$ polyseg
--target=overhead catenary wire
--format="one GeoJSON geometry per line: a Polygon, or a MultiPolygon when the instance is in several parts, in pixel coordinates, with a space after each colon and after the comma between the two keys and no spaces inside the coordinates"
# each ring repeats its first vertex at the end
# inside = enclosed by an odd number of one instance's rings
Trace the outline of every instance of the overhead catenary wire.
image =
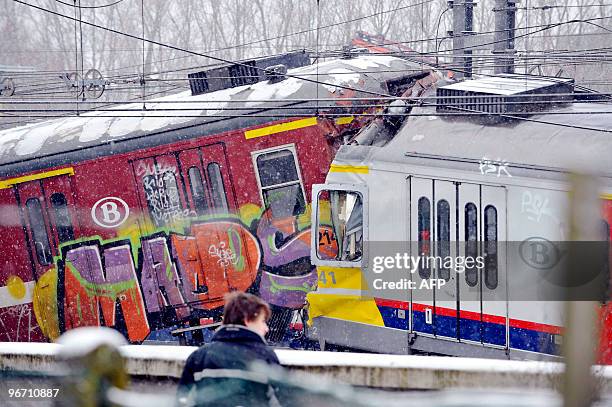
{"type": "MultiPolygon", "coordinates": [[[[608,133],[612,133],[612,129],[607,129],[578,125],[573,125],[565,123],[551,122],[544,120],[503,113],[472,112],[467,109],[462,113],[422,113],[406,114],[406,116],[424,117],[435,116],[497,116],[520,121],[526,121],[561,127],[585,130],[608,133]]],[[[229,118],[265,118],[276,119],[304,117],[313,117],[313,114],[307,115],[294,114],[288,115],[277,114],[269,115],[233,115],[225,114],[216,116],[210,117],[211,120],[229,118]]],[[[187,115],[182,115],[178,116],[172,115],[156,115],[152,116],[145,116],[152,118],[187,118],[191,117],[200,118],[203,116],[195,115],[191,116],[187,115]]],[[[114,115],[110,116],[103,116],[109,118],[143,118],[143,116],[127,115],[114,115]]],[[[612,114],[612,110],[607,112],[573,113],[576,114],[589,114],[593,115],[604,114],[612,114]]],[[[364,113],[362,114],[357,114],[354,116],[381,116],[374,113],[364,113]]],[[[343,115],[338,113],[329,113],[328,117],[343,117],[343,115]]],[[[50,116],[33,116],[36,117],[47,118],[50,116]]],[[[554,111],[546,113],[555,115],[554,111]]],[[[559,112],[556,114],[569,114],[559,112]]],[[[392,117],[398,115],[388,115],[392,117]]],[[[61,118],[66,116],[57,116],[61,118]]]]}
{"type": "MultiPolygon", "coordinates": [[[[354,21],[371,17],[381,13],[376,13],[371,15],[363,16],[353,19],[343,21],[325,26],[320,28],[328,28],[333,26],[345,24],[354,21]]],[[[217,50],[228,49],[239,47],[243,46],[247,44],[268,41],[275,38],[274,37],[261,40],[253,41],[249,43],[242,44],[238,44],[228,47],[221,48],[217,49],[217,50]]],[[[410,5],[404,7],[400,7],[388,10],[382,11],[382,13],[396,12],[404,8],[412,7],[420,5],[420,3],[416,4],[410,5]]],[[[412,42],[429,41],[432,39],[421,39],[421,40],[402,42],[391,42],[387,45],[399,44],[403,44],[412,42]]],[[[297,32],[285,34],[277,37],[281,38],[287,36],[295,35],[300,33],[312,31],[312,29],[308,30],[304,30],[297,32]]],[[[482,32],[485,33],[491,33],[496,31],[482,32]]],[[[215,50],[211,50],[207,52],[212,52],[217,51],[215,50]]],[[[524,28],[516,28],[518,29],[522,29],[524,28]]],[[[122,67],[117,69],[123,69],[122,67]]]]}
{"type": "Polygon", "coordinates": [[[114,2],[108,4],[93,6],[86,6],[70,4],[70,3],[60,0],[55,0],[55,2],[68,6],[83,9],[97,9],[109,7],[116,5],[124,1],[125,0],[118,0],[114,2]]]}
{"type": "MultiPolygon", "coordinates": [[[[273,37],[242,44],[238,44],[206,51],[207,53],[236,48],[247,45],[256,43],[269,41],[273,39],[282,38],[290,36],[314,31],[316,29],[309,29],[274,37],[273,37]]],[[[356,19],[347,20],[321,27],[319,28],[323,29],[352,22],[358,19],[365,19],[380,14],[379,12],[371,15],[359,17],[356,19]]],[[[422,39],[410,41],[398,42],[390,42],[385,45],[391,45],[415,43],[434,40],[432,37],[427,39],[422,39]]],[[[159,60],[154,62],[165,62],[177,60],[183,58],[193,57],[193,55],[159,60]]],[[[403,8],[404,7],[397,8],[383,11],[382,13],[395,12],[403,8]]],[[[525,27],[516,29],[526,29],[538,27],[542,27],[544,25],[537,25],[535,26],[525,27]]],[[[130,66],[126,67],[122,67],[113,69],[114,70],[130,69],[130,66]]],[[[498,31],[491,31],[481,32],[480,34],[494,33],[498,31]]],[[[405,6],[408,7],[412,7],[420,5],[421,3],[405,6]]]]}
{"type": "MultiPolygon", "coordinates": [[[[33,5],[27,4],[28,3],[17,1],[20,3],[21,3],[32,6],[33,5]]],[[[226,60],[220,59],[221,60],[225,61],[226,60]]],[[[187,52],[191,52],[189,51],[184,51],[187,52]]],[[[167,45],[162,45],[165,46],[167,45]]],[[[234,62],[229,62],[232,63],[234,62]]],[[[209,57],[208,55],[207,57],[209,57]]]]}
{"type": "MultiPolygon", "coordinates": [[[[175,72],[187,70],[191,69],[195,69],[198,67],[191,67],[189,68],[184,68],[172,70],[157,72],[153,72],[150,74],[158,74],[168,72],[175,72]]],[[[402,52],[391,52],[386,54],[395,55],[400,55],[404,53],[402,52]]],[[[489,57],[484,55],[479,55],[478,58],[481,59],[489,57]]],[[[434,55],[438,56],[438,53],[427,53],[427,55],[434,55]]],[[[123,76],[132,76],[136,74],[127,74],[125,75],[120,75],[123,76]]],[[[550,26],[548,25],[538,25],[541,26],[550,26]]],[[[394,43],[399,45],[399,42],[394,43]]],[[[116,77],[108,77],[111,78],[118,78],[116,77]]],[[[328,51],[329,56],[331,56],[328,51]]],[[[213,65],[208,65],[211,66],[215,66],[213,65]]],[[[532,26],[535,27],[537,26],[532,26]]],[[[442,51],[445,52],[447,51],[442,51]]]]}
{"type": "MultiPolygon", "coordinates": [[[[566,53],[571,52],[579,52],[577,51],[561,51],[557,53],[552,53],[548,52],[543,56],[524,56],[519,53],[516,58],[526,60],[531,58],[532,62],[545,59],[549,62],[539,62],[536,64],[540,66],[553,65],[557,65],[562,62],[565,65],[581,65],[605,63],[611,62],[606,59],[598,59],[588,55],[571,55],[567,56],[566,53]],[[578,62],[574,61],[570,62],[566,60],[574,60],[577,59],[583,60],[578,62]]],[[[485,60],[489,60],[493,57],[484,56],[480,58],[485,61],[474,65],[480,68],[491,68],[496,66],[485,60]]],[[[169,78],[165,79],[148,78],[147,82],[160,82],[188,80],[184,78],[178,79],[169,78]]],[[[383,54],[369,54],[372,55],[395,55],[402,56],[404,53],[387,53],[383,54]]],[[[340,52],[331,52],[327,56],[340,55],[340,52]]],[[[47,84],[62,84],[62,81],[52,81],[47,84]]],[[[391,70],[378,70],[377,73],[388,72],[395,72],[391,70]]],[[[116,89],[111,86],[106,91],[111,92],[116,89]]],[[[136,80],[123,79],[123,81],[131,82],[135,82],[136,80]]],[[[110,76],[111,83],[118,80],[110,76]]],[[[607,57],[607,54],[597,55],[603,58],[607,57]]],[[[593,50],[610,49],[608,48],[597,48],[593,50]]],[[[310,74],[300,74],[300,76],[307,76],[310,74]]],[[[426,53],[422,53],[422,55],[433,55],[426,53]]],[[[39,86],[46,83],[39,82],[39,86]]],[[[365,73],[372,73],[375,71],[370,71],[365,73]]],[[[590,51],[589,49],[579,51],[590,51]]],[[[172,72],[172,69],[165,72],[172,72]]],[[[342,76],[342,73],[337,74],[342,76]]]]}
{"type": "MultiPolygon", "coordinates": [[[[266,70],[257,66],[253,67],[247,64],[218,57],[192,51],[176,46],[149,39],[117,30],[87,21],[82,21],[82,23],[93,27],[138,40],[143,40],[156,45],[171,48],[180,51],[204,57],[226,63],[258,70],[262,72],[266,70]]],[[[75,19],[67,15],[19,0],[13,0],[14,2],[37,9],[44,12],[68,19],[73,20],[75,19]]],[[[326,84],[328,85],[349,90],[356,90],[351,87],[342,85],[332,84],[326,84]]],[[[315,80],[297,77],[295,78],[314,83],[319,83],[315,80]]],[[[379,92],[373,92],[362,90],[363,93],[382,94],[379,92]]],[[[288,73],[284,75],[288,77],[296,77],[288,73]]]]}
{"type": "MultiPolygon", "coordinates": [[[[313,98],[288,98],[276,99],[268,98],[226,99],[202,100],[195,98],[189,99],[148,100],[151,103],[159,104],[170,103],[202,104],[233,103],[238,103],[293,102],[312,102],[313,98]]],[[[344,102],[349,101],[367,101],[376,100],[393,101],[397,100],[412,101],[418,102],[422,100],[430,100],[433,98],[442,100],[447,99],[471,99],[473,96],[461,95],[455,96],[435,96],[407,97],[396,96],[342,97],[343,98],[331,97],[319,98],[319,101],[340,101],[344,102]]],[[[561,92],[557,93],[541,93],[537,95],[541,97],[577,96],[576,92],[561,92]]],[[[104,101],[102,102],[90,100],[85,100],[84,104],[89,103],[93,104],[98,103],[112,103],[119,104],[126,103],[126,100],[104,101]]],[[[37,103],[44,104],[50,101],[32,99],[34,100],[15,101],[15,103],[37,103]]],[[[532,94],[519,94],[511,96],[514,98],[533,98],[532,94]]],[[[597,92],[592,94],[592,96],[612,96],[612,93],[597,92]]],[[[500,95],[492,94],[478,96],[485,99],[489,98],[494,99],[500,95]]],[[[66,98],[65,103],[72,103],[75,101],[66,98]]],[[[566,98],[558,100],[567,102],[566,98]]],[[[524,102],[527,103],[539,103],[537,102],[524,102]]],[[[551,80],[556,78],[550,78],[551,80]]]]}
{"type": "MultiPolygon", "coordinates": [[[[281,35],[248,42],[214,49],[206,51],[208,53],[222,51],[249,46],[251,45],[289,37],[302,34],[315,32],[317,30],[321,30],[362,20],[384,14],[393,13],[406,9],[415,7],[435,1],[433,0],[426,0],[421,2],[404,6],[402,6],[368,15],[354,18],[322,26],[318,26],[315,28],[307,29],[281,35]]],[[[184,57],[179,57],[157,61],[155,62],[166,62],[173,61],[178,59],[192,57],[190,56],[182,56],[184,57]]],[[[118,69],[124,69],[123,67],[118,69]]]]}

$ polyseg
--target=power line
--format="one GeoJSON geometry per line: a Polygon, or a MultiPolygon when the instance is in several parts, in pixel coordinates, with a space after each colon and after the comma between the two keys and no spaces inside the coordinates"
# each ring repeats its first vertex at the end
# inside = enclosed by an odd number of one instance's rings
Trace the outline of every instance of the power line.
{"type": "MultiPolygon", "coordinates": [[[[82,22],[88,25],[92,26],[132,38],[149,42],[157,45],[166,47],[200,56],[201,56],[227,63],[230,63],[238,65],[246,65],[244,64],[234,62],[204,54],[198,53],[170,45],[161,43],[153,40],[150,40],[116,30],[115,30],[92,23],[88,22],[82,22]]],[[[600,18],[585,20],[575,20],[559,23],[546,25],[542,30],[524,34],[523,36],[532,34],[546,29],[550,29],[560,25],[578,22],[586,22],[590,20],[598,20],[611,17],[600,17],[600,18]]],[[[68,19],[72,19],[71,17],[40,7],[18,0],[14,0],[15,2],[38,9],[42,11],[60,16],[68,19]]],[[[294,76],[299,79],[316,83],[322,83],[322,82],[311,80],[297,76],[294,76]]],[[[354,88],[338,85],[333,85],[337,87],[355,90],[354,88]]],[[[361,92],[379,95],[384,95],[383,93],[379,93],[366,91],[361,92]]],[[[474,48],[472,47],[463,47],[466,48],[474,48]]],[[[292,77],[292,75],[288,75],[287,76],[292,77]]]]}
{"type": "MultiPolygon", "coordinates": [[[[236,44],[229,46],[206,51],[208,53],[240,48],[251,45],[289,37],[302,34],[311,33],[316,31],[346,24],[366,19],[380,15],[397,12],[406,9],[422,5],[433,2],[435,0],[426,0],[421,2],[414,4],[399,7],[368,15],[355,18],[317,27],[272,37],[264,38],[266,39],[256,40],[240,44],[236,44]]],[[[187,56],[157,61],[155,62],[166,62],[189,57],[187,56]]]]}
{"type": "MultiPolygon", "coordinates": [[[[93,27],[138,40],[143,41],[160,46],[167,47],[179,51],[189,53],[225,63],[246,67],[250,69],[255,69],[261,71],[265,71],[265,69],[256,66],[254,67],[247,64],[209,55],[188,50],[183,48],[138,36],[86,21],[81,21],[82,23],[93,27]]],[[[349,90],[357,90],[363,93],[368,93],[378,95],[390,96],[383,93],[356,89],[348,86],[326,83],[306,78],[302,78],[288,74],[284,75],[288,77],[293,77],[305,81],[333,86],[349,90]]],[[[68,19],[77,21],[75,18],[41,7],[27,3],[21,0],[12,0],[15,2],[41,11],[68,19]]]]}
{"type": "MultiPolygon", "coordinates": [[[[150,103],[160,104],[169,103],[205,104],[208,103],[238,103],[255,102],[259,103],[272,102],[304,102],[313,101],[313,98],[293,98],[273,99],[269,98],[255,99],[217,99],[208,101],[204,100],[199,100],[195,99],[149,100],[150,103]]],[[[399,100],[411,101],[430,100],[433,96],[409,97],[381,96],[379,97],[357,97],[337,98],[331,97],[323,98],[319,98],[319,101],[330,101],[334,102],[341,101],[354,101],[356,102],[376,100],[392,101],[399,100]]],[[[543,97],[568,96],[576,96],[576,92],[563,92],[561,93],[541,93],[537,95],[543,97]]],[[[455,96],[436,96],[435,99],[469,99],[473,96],[464,96],[459,95],[455,96]]],[[[87,100],[82,104],[110,103],[123,104],[128,102],[123,100],[119,101],[107,101],[103,102],[87,100]]],[[[27,100],[15,101],[16,104],[37,103],[43,104],[50,102],[45,100],[35,100],[27,100]]],[[[532,98],[534,95],[526,94],[512,95],[513,98],[532,98]]],[[[494,94],[478,96],[485,99],[490,98],[492,99],[500,97],[494,94]]],[[[594,95],[603,96],[612,96],[612,93],[594,93],[594,95]]],[[[66,99],[65,103],[74,103],[74,100],[66,99]]],[[[546,78],[554,82],[556,78],[546,78]]],[[[526,75],[526,78],[533,77],[533,75],[526,75]]],[[[57,104],[57,101],[52,102],[57,104]]]]}
{"type": "MultiPolygon", "coordinates": [[[[453,106],[446,106],[452,109],[464,111],[460,113],[440,113],[436,112],[420,113],[409,113],[401,115],[391,114],[361,113],[355,114],[352,116],[363,117],[405,116],[424,117],[436,116],[445,117],[462,116],[473,117],[484,116],[486,117],[495,116],[522,121],[532,122],[560,127],[608,133],[612,133],[612,129],[607,129],[578,125],[573,125],[565,123],[551,122],[544,120],[518,116],[512,114],[479,112],[453,106]]],[[[265,115],[258,114],[238,115],[225,114],[223,115],[207,116],[211,119],[250,118],[266,118],[279,120],[285,118],[308,117],[312,117],[312,114],[295,114],[285,115],[281,114],[265,115]]],[[[101,117],[108,118],[204,118],[199,115],[154,115],[150,116],[132,115],[109,115],[101,117]]],[[[594,111],[590,112],[543,112],[543,114],[550,115],[559,115],[563,116],[574,115],[589,115],[612,114],[612,111],[594,111]]],[[[23,117],[50,118],[54,117],[61,118],[67,116],[61,115],[57,116],[31,115],[24,116],[16,115],[14,117],[23,117]]],[[[337,113],[327,113],[321,117],[323,118],[343,117],[347,114],[337,113]]],[[[83,118],[88,118],[88,116],[80,116],[83,118]]]]}
{"type": "Polygon", "coordinates": [[[95,6],[86,6],[76,5],[65,2],[61,0],[55,0],[56,2],[67,6],[74,7],[81,9],[97,9],[109,7],[113,6],[120,3],[125,0],[118,0],[112,3],[103,5],[95,6]]]}

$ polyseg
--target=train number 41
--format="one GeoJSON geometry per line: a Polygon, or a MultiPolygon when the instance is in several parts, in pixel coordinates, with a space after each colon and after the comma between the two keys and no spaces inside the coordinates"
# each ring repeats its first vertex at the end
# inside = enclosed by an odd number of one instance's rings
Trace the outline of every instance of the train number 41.
{"type": "Polygon", "coordinates": [[[329,272],[321,271],[319,273],[319,281],[322,285],[326,285],[328,280],[328,275],[331,280],[331,284],[335,285],[336,284],[335,273],[332,271],[329,272]]]}

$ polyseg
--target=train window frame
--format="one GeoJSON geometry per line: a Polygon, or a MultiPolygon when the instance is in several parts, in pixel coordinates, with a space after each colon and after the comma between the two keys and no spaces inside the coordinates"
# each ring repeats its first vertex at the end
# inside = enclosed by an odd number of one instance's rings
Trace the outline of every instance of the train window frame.
{"type": "Polygon", "coordinates": [[[223,173],[221,170],[221,164],[215,161],[211,161],[206,166],[206,175],[208,179],[208,186],[211,197],[211,202],[212,206],[208,209],[214,213],[229,213],[229,205],[227,195],[227,191],[223,177],[223,173]],[[215,174],[214,180],[211,172],[211,168],[215,168],[217,171],[215,174]],[[222,203],[217,202],[217,198],[221,198],[222,203]]]}
{"type": "MultiPolygon", "coordinates": [[[[436,234],[437,256],[443,259],[451,256],[451,241],[452,229],[450,221],[451,219],[451,204],[445,199],[439,199],[436,203],[436,234]],[[446,205],[445,209],[446,213],[444,219],[442,219],[442,205],[446,205]],[[446,228],[446,235],[444,240],[442,240],[443,230],[444,225],[446,228]],[[447,244],[447,248],[443,248],[443,244],[447,244]]],[[[451,272],[449,267],[444,267],[444,261],[438,267],[438,278],[444,279],[445,281],[449,281],[451,277],[451,272]]]]}
{"type": "Polygon", "coordinates": [[[64,243],[75,239],[73,222],[70,213],[68,202],[65,195],[60,192],[54,192],[49,199],[53,213],[53,224],[56,230],[59,244],[64,243]],[[65,220],[69,224],[65,225],[60,225],[60,220],[65,220]],[[58,204],[58,198],[62,198],[62,203],[58,204]]]}
{"type": "Polygon", "coordinates": [[[199,216],[207,214],[210,209],[210,207],[206,191],[207,191],[207,182],[206,178],[202,176],[202,173],[199,166],[193,165],[187,169],[187,177],[189,184],[189,188],[191,195],[194,207],[195,213],[199,216]],[[201,194],[196,193],[194,178],[193,174],[197,174],[197,176],[199,183],[199,187],[201,190],[201,194]]]}
{"type": "Polygon", "coordinates": [[[499,284],[499,253],[498,249],[499,237],[499,216],[497,207],[492,204],[487,204],[482,212],[483,220],[483,254],[485,261],[485,265],[483,273],[483,282],[489,290],[493,290],[497,288],[499,284]],[[494,211],[494,217],[495,239],[493,240],[495,247],[494,258],[490,256],[490,249],[488,245],[490,241],[489,236],[488,229],[490,225],[488,221],[488,212],[490,208],[494,211]]]}
{"type": "Polygon", "coordinates": [[[40,266],[47,266],[52,264],[53,257],[50,239],[45,220],[42,203],[38,198],[33,197],[26,200],[25,205],[24,204],[29,225],[30,236],[34,245],[34,249],[36,254],[36,258],[40,266]],[[33,212],[31,209],[30,202],[36,202],[37,206],[37,220],[32,216],[33,212]],[[41,226],[44,236],[44,240],[39,241],[37,236],[37,230],[40,231],[41,226]],[[41,255],[41,250],[42,250],[42,256],[41,255]],[[39,249],[42,246],[40,251],[39,249]]]}
{"type": "MultiPolygon", "coordinates": [[[[304,185],[299,158],[298,157],[295,143],[291,143],[289,144],[281,145],[270,148],[258,150],[251,152],[252,163],[256,178],[261,202],[263,208],[267,209],[264,191],[267,190],[299,184],[300,190],[302,194],[303,202],[303,212],[291,216],[300,216],[306,214],[308,203],[306,197],[306,192],[304,185]],[[293,181],[271,185],[263,186],[259,173],[258,158],[263,155],[282,151],[287,149],[292,155],[298,179],[293,181]]],[[[274,214],[271,210],[272,217],[275,218],[274,214]]]]}
{"type": "Polygon", "coordinates": [[[319,242],[319,233],[311,233],[311,254],[310,252],[311,263],[316,266],[329,266],[346,268],[365,267],[368,265],[368,245],[367,245],[369,230],[369,208],[368,189],[366,185],[358,184],[312,184],[312,191],[311,229],[319,230],[319,196],[321,192],[328,191],[343,191],[356,193],[361,196],[362,212],[362,254],[360,258],[352,261],[347,260],[321,259],[318,254],[317,250],[319,242]]]}
{"type": "MultiPolygon", "coordinates": [[[[464,236],[465,254],[466,258],[470,256],[474,258],[478,257],[478,248],[479,244],[478,233],[478,207],[475,203],[470,201],[465,203],[464,210],[464,236]],[[474,211],[472,218],[469,217],[470,209],[474,211]],[[469,220],[474,220],[473,224],[469,220]]],[[[466,266],[466,270],[464,271],[466,284],[470,287],[476,287],[479,279],[479,273],[475,263],[470,266],[466,266]]]]}
{"type": "MultiPolygon", "coordinates": [[[[417,247],[419,256],[432,256],[431,248],[432,240],[432,224],[431,220],[432,203],[428,196],[420,196],[417,202],[417,247]],[[423,239],[421,233],[425,231],[425,229],[421,230],[422,220],[426,218],[421,217],[421,202],[426,202],[427,206],[427,215],[426,219],[428,224],[427,228],[428,236],[427,240],[423,239]],[[421,252],[421,248],[427,243],[428,250],[427,254],[421,252]]],[[[431,269],[429,265],[424,266],[421,261],[418,268],[418,274],[421,279],[427,279],[431,278],[431,269]]]]}
{"type": "MultiPolygon", "coordinates": [[[[177,174],[171,171],[166,171],[161,174],[147,175],[142,176],[140,181],[142,189],[145,195],[145,198],[148,211],[151,218],[156,227],[165,227],[176,221],[171,215],[166,219],[161,218],[159,224],[153,212],[154,206],[151,199],[149,199],[147,188],[148,179],[153,179],[155,183],[153,183],[155,190],[150,192],[154,194],[159,194],[158,178],[162,180],[165,197],[170,199],[170,196],[167,191],[169,190],[167,182],[168,176],[171,176],[172,181],[176,190],[176,196],[178,200],[179,210],[181,213],[185,208],[185,203],[181,200],[180,191],[181,186],[177,178],[177,174]]],[[[171,212],[166,212],[163,214],[168,214],[171,212]]]]}

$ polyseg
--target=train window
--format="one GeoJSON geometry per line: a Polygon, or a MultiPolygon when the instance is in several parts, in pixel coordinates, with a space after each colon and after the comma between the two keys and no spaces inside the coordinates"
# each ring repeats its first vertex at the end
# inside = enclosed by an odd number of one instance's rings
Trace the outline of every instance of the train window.
{"type": "Polygon", "coordinates": [[[212,197],[213,207],[216,211],[227,212],[228,210],[228,206],[225,189],[219,164],[215,162],[211,162],[207,167],[208,176],[211,184],[211,193],[212,197]]]}
{"type": "MultiPolygon", "coordinates": [[[[465,256],[470,257],[475,259],[478,255],[477,251],[478,247],[477,218],[477,208],[475,204],[470,202],[466,204],[464,209],[465,223],[465,234],[464,238],[465,244],[465,256]]],[[[471,263],[468,267],[466,264],[465,275],[466,283],[472,287],[476,286],[478,282],[478,271],[475,264],[471,263]]]]}
{"type": "Polygon", "coordinates": [[[60,193],[55,193],[51,195],[50,200],[54,211],[55,223],[58,235],[59,243],[61,243],[74,240],[74,232],[69,213],[66,199],[64,195],[60,193]]]}
{"type": "Polygon", "coordinates": [[[43,266],[51,264],[52,257],[50,245],[40,202],[37,198],[31,198],[26,201],[27,214],[31,227],[32,237],[34,242],[38,263],[43,266]]]}
{"type": "MultiPolygon", "coordinates": [[[[439,200],[437,204],[437,233],[438,255],[443,259],[450,256],[450,206],[447,200],[439,200]]],[[[450,268],[442,266],[445,262],[440,263],[439,278],[446,280],[450,280],[450,268]]]]}
{"type": "Polygon", "coordinates": [[[200,170],[194,166],[188,169],[188,175],[191,192],[193,198],[195,209],[197,214],[200,215],[204,214],[208,208],[208,205],[206,200],[205,191],[206,188],[204,184],[205,181],[202,178],[200,170]]]}
{"type": "Polygon", "coordinates": [[[286,217],[299,215],[304,213],[306,208],[305,200],[294,153],[289,148],[276,151],[257,155],[256,162],[265,208],[270,208],[273,217],[286,217]]]}
{"type": "Polygon", "coordinates": [[[334,258],[340,261],[357,261],[361,259],[363,250],[363,201],[360,193],[351,191],[330,190],[320,192],[317,200],[321,203],[328,197],[330,206],[319,204],[318,211],[319,240],[317,246],[317,256],[321,259],[326,259],[334,258]],[[321,227],[327,218],[331,222],[332,235],[330,238],[328,231],[321,227]]]}
{"type": "Polygon", "coordinates": [[[498,287],[498,265],[497,242],[497,211],[495,207],[489,204],[484,211],[484,241],[485,274],[484,279],[485,285],[492,290],[498,287]]]}
{"type": "MultiPolygon", "coordinates": [[[[429,198],[421,197],[418,201],[418,247],[419,255],[423,257],[430,257],[430,238],[431,234],[430,229],[430,211],[431,211],[429,198]]],[[[420,262],[419,269],[419,276],[423,279],[428,279],[431,275],[431,271],[429,267],[429,262],[420,262]]]]}
{"type": "Polygon", "coordinates": [[[183,215],[178,186],[174,172],[167,171],[162,174],[150,175],[143,177],[143,183],[147,204],[155,225],[159,227],[171,222],[176,219],[180,219],[183,215]]]}

